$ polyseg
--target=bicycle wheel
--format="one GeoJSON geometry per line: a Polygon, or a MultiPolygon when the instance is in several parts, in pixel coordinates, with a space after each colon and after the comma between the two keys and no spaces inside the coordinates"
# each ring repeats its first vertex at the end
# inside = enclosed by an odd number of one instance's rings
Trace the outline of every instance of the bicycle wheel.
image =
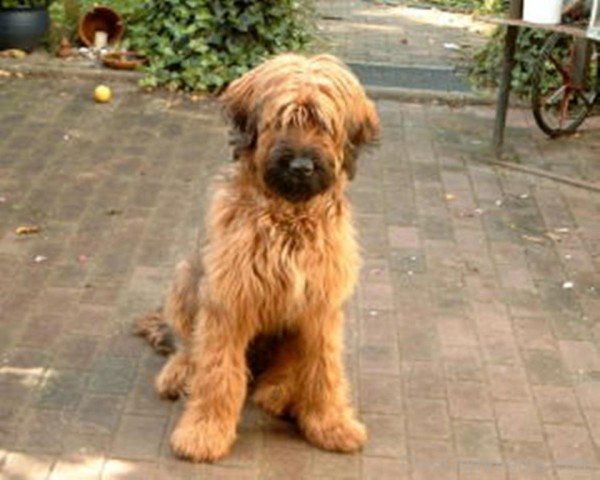
{"type": "Polygon", "coordinates": [[[575,38],[573,36],[557,32],[552,34],[546,41],[535,64],[532,79],[532,108],[535,120],[540,129],[552,138],[575,132],[593,107],[598,89],[599,61],[597,43],[575,38]],[[580,69],[576,65],[583,65],[580,69]]]}

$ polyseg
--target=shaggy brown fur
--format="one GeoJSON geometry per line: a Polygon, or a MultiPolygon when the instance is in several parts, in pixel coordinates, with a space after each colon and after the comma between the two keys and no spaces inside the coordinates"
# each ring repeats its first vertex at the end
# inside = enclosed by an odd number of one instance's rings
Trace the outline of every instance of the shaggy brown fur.
{"type": "MultiPolygon", "coordinates": [[[[308,58],[296,55],[281,55],[259,66],[231,84],[222,97],[225,111],[236,129],[235,163],[216,180],[206,221],[207,239],[197,256],[179,265],[163,314],[182,341],[157,378],[156,386],[160,394],[171,398],[185,392],[188,396],[186,407],[170,439],[175,454],[196,461],[211,461],[225,456],[234,442],[236,427],[247,389],[248,373],[246,354],[251,344],[262,334],[274,335],[275,341],[266,343],[271,359],[257,379],[253,399],[270,414],[291,414],[308,440],[327,450],[350,452],[359,449],[367,438],[364,426],[357,421],[348,400],[348,390],[342,363],[343,304],[351,294],[357,279],[359,256],[349,205],[344,193],[348,178],[353,176],[359,147],[374,140],[378,132],[378,115],[356,78],[335,57],[324,55],[308,58]]],[[[165,331],[156,315],[140,322],[140,332],[156,344],[165,331]]]]}

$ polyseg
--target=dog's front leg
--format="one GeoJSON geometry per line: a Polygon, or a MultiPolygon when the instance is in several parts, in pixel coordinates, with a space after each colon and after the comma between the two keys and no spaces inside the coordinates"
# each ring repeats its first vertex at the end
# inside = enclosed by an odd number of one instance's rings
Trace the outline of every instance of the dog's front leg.
{"type": "Polygon", "coordinates": [[[343,313],[337,310],[302,323],[303,327],[301,333],[305,353],[299,365],[298,377],[299,385],[298,393],[294,403],[294,411],[300,427],[310,442],[326,450],[349,452],[358,450],[366,440],[366,429],[355,417],[348,398],[348,388],[342,364],[342,348],[343,342],[342,327],[343,313]]]}
{"type": "Polygon", "coordinates": [[[176,455],[199,462],[216,460],[226,455],[235,441],[236,427],[245,396],[247,380],[245,354],[248,338],[219,312],[202,308],[195,333],[192,356],[195,364],[188,386],[189,396],[183,413],[171,437],[171,445],[176,455]]]}

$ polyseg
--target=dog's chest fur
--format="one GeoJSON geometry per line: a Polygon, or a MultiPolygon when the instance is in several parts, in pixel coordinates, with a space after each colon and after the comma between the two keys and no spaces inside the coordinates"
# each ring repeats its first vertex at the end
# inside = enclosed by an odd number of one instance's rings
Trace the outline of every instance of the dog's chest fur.
{"type": "Polygon", "coordinates": [[[230,313],[235,317],[259,324],[267,329],[288,326],[306,316],[315,315],[329,308],[339,308],[351,293],[356,280],[359,261],[349,210],[344,201],[323,199],[323,205],[317,205],[318,214],[311,210],[283,208],[268,201],[249,201],[240,197],[228,196],[226,187],[220,196],[214,199],[212,220],[216,222],[208,226],[210,234],[204,258],[209,296],[223,306],[235,305],[242,311],[230,313]]]}

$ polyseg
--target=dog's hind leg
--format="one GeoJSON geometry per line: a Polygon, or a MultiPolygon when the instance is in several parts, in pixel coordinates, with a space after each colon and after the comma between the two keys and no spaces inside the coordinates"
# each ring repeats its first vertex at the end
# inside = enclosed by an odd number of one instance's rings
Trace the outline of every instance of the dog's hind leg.
{"type": "Polygon", "coordinates": [[[176,348],[176,342],[172,331],[166,322],[163,313],[163,308],[161,307],[147,313],[136,319],[134,326],[134,333],[145,338],[158,354],[169,355],[175,352],[176,348]]]}
{"type": "Polygon", "coordinates": [[[187,348],[183,347],[169,357],[167,362],[162,368],[155,381],[155,387],[158,393],[162,398],[175,399],[187,393],[189,377],[191,379],[193,365],[187,348]]]}
{"type": "Polygon", "coordinates": [[[185,393],[187,389],[187,383],[192,373],[192,363],[188,347],[194,329],[194,325],[198,311],[200,300],[199,286],[202,275],[202,267],[198,258],[194,258],[181,262],[177,265],[175,274],[163,311],[163,316],[168,324],[172,326],[183,345],[179,345],[176,351],[168,360],[155,380],[155,387],[161,397],[174,399],[185,393]]]}
{"type": "Polygon", "coordinates": [[[192,334],[200,302],[200,283],[203,273],[201,261],[196,257],[181,262],[176,266],[174,278],[171,285],[164,308],[164,315],[166,319],[172,326],[177,334],[185,341],[189,340],[192,334]]]}

